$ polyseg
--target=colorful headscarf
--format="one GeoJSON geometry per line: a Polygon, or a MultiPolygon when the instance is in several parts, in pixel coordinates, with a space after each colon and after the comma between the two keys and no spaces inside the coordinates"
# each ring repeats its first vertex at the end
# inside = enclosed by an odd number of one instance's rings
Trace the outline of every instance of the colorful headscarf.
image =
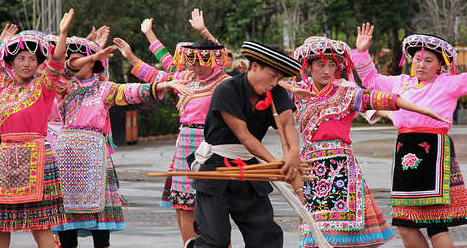
{"type": "Polygon", "coordinates": [[[302,45],[297,48],[294,52],[294,58],[302,63],[302,68],[301,73],[306,81],[307,77],[304,73],[305,68],[308,66],[308,60],[310,59],[321,58],[325,63],[326,59],[331,59],[335,61],[340,69],[336,75],[336,78],[339,78],[341,71],[345,70],[348,76],[349,81],[355,82],[352,71],[353,67],[354,67],[350,56],[351,50],[349,46],[345,42],[333,40],[325,37],[315,36],[311,36],[306,39],[302,45]]]}
{"type": "Polygon", "coordinates": [[[211,46],[207,47],[198,46],[196,41],[195,43],[189,43],[182,45],[178,45],[175,53],[173,62],[179,70],[183,65],[194,65],[198,61],[201,66],[223,67],[227,66],[227,50],[224,46],[215,44],[211,46]]]}
{"type": "Polygon", "coordinates": [[[414,34],[407,37],[403,40],[403,55],[398,66],[402,66],[403,62],[405,58],[412,59],[416,51],[421,50],[421,57],[423,57],[424,50],[427,49],[436,53],[440,54],[442,58],[442,62],[446,69],[451,65],[452,74],[455,74],[455,65],[457,54],[455,48],[450,44],[446,41],[438,37],[433,36],[429,35],[418,34],[414,34]]]}

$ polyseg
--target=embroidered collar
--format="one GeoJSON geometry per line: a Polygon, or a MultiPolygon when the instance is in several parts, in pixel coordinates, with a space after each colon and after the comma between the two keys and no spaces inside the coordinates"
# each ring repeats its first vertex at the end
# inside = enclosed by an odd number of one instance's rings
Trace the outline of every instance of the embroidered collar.
{"type": "Polygon", "coordinates": [[[327,95],[332,91],[334,87],[333,86],[333,82],[328,83],[325,87],[320,90],[318,90],[313,81],[311,89],[313,93],[315,93],[320,97],[326,96],[327,95]]]}

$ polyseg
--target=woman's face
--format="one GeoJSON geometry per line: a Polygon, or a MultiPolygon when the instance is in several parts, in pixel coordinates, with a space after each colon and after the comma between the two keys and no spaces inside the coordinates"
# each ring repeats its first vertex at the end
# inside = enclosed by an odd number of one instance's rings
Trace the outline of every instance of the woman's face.
{"type": "Polygon", "coordinates": [[[192,69],[198,78],[202,79],[206,78],[212,74],[214,70],[214,68],[208,65],[201,66],[199,63],[199,61],[195,61],[197,62],[193,65],[192,69]]]}
{"type": "MultiPolygon", "coordinates": [[[[93,75],[93,70],[94,62],[91,62],[86,64],[74,75],[77,77],[82,79],[86,79],[91,78],[94,74],[93,75]]],[[[80,58],[85,57],[85,55],[78,53],[74,53],[70,54],[70,59],[75,58],[80,58]]]]}
{"type": "Polygon", "coordinates": [[[314,59],[311,64],[308,68],[311,74],[311,75],[313,82],[323,86],[327,85],[335,79],[335,74],[337,70],[338,69],[337,64],[334,60],[330,59],[326,59],[323,63],[323,59],[314,59]]]}
{"type": "Polygon", "coordinates": [[[38,62],[36,54],[34,54],[28,51],[22,51],[16,55],[12,62],[12,67],[16,75],[18,80],[22,82],[34,76],[36,72],[38,66],[38,62]]]}
{"type": "Polygon", "coordinates": [[[414,72],[419,81],[426,81],[431,79],[437,75],[440,71],[442,66],[442,63],[435,54],[436,53],[430,52],[432,51],[425,50],[422,59],[421,56],[421,49],[414,54],[413,62],[414,72]]]}

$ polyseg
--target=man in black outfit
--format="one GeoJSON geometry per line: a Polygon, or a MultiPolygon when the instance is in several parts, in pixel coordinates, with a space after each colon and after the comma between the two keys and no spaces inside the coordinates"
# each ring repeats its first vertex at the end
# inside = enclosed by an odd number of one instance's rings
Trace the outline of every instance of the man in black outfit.
{"type": "MultiPolygon", "coordinates": [[[[283,53],[270,47],[254,42],[244,42],[242,46],[242,52],[251,62],[248,72],[237,76],[221,83],[215,89],[205,123],[205,141],[195,153],[196,161],[201,164],[198,171],[213,171],[220,166],[224,166],[224,157],[230,161],[239,157],[247,164],[259,163],[258,158],[268,162],[278,161],[266,149],[261,142],[270,126],[275,127],[273,115],[270,107],[264,110],[258,110],[254,107],[258,101],[264,99],[266,92],[270,91],[287,139],[288,152],[283,159],[285,163],[282,170],[287,180],[291,180],[300,175],[299,169],[300,163],[298,134],[294,127],[293,114],[295,108],[285,89],[276,84],[285,76],[295,76],[300,70],[300,64],[283,53]]],[[[231,228],[229,215],[241,230],[246,248],[273,247],[283,247],[283,234],[281,229],[273,219],[273,210],[268,195],[273,190],[269,182],[213,180],[194,180],[194,186],[197,191],[195,206],[195,229],[199,235],[193,242],[189,242],[186,247],[204,248],[211,247],[227,248],[230,243],[231,228]]]]}

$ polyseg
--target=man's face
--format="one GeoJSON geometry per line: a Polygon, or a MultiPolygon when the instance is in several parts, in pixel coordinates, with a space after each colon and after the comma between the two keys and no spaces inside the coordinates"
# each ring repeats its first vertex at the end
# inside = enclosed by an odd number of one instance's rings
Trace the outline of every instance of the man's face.
{"type": "Polygon", "coordinates": [[[272,90],[278,83],[283,77],[283,74],[280,72],[267,66],[261,66],[257,63],[253,61],[252,67],[249,73],[251,72],[251,84],[255,93],[258,95],[265,95],[268,90],[272,90]]]}

